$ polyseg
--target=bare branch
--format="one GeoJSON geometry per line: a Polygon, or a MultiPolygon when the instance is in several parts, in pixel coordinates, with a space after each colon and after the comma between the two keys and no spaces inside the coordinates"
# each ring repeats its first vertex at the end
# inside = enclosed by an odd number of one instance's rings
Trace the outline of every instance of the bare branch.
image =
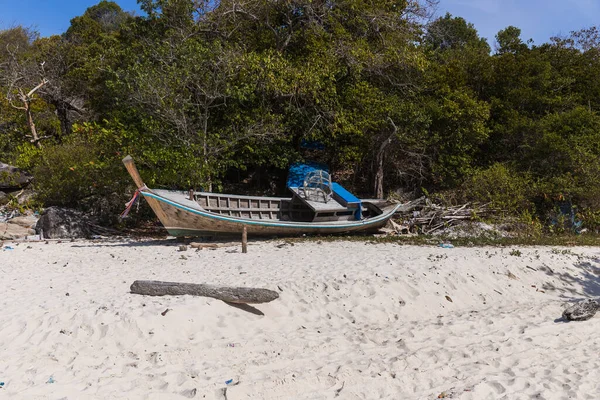
{"type": "Polygon", "coordinates": [[[34,93],[45,85],[49,83],[49,82],[50,81],[45,78],[43,78],[41,83],[39,84],[30,91],[28,92],[26,96],[29,98],[31,98],[31,97],[34,93]]]}

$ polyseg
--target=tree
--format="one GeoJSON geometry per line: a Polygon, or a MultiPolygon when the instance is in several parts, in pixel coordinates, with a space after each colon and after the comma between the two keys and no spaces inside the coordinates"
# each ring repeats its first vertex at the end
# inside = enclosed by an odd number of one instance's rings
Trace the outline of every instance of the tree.
{"type": "Polygon", "coordinates": [[[255,66],[242,64],[250,61],[237,46],[226,43],[206,29],[207,21],[197,20],[195,16],[205,14],[207,5],[185,1],[147,2],[143,5],[149,14],[149,19],[139,20],[128,34],[133,41],[134,52],[129,48],[123,56],[127,61],[125,68],[115,70],[113,83],[119,92],[125,95],[131,108],[148,134],[137,143],[151,160],[170,165],[163,170],[178,171],[172,180],[177,182],[182,171],[187,171],[188,184],[212,190],[212,186],[220,184],[219,177],[231,166],[237,163],[234,152],[250,148],[253,142],[266,142],[280,133],[275,120],[265,108],[255,103],[244,109],[240,105],[253,95],[253,80],[246,74],[255,66]]]}
{"type": "Polygon", "coordinates": [[[492,82],[493,72],[489,46],[485,39],[481,38],[473,25],[460,18],[455,18],[446,13],[446,16],[433,21],[428,25],[424,41],[430,65],[425,76],[426,88],[421,98],[425,112],[429,119],[428,134],[425,139],[430,163],[428,170],[429,174],[429,184],[439,187],[454,187],[459,184],[474,171],[480,146],[486,143],[489,133],[488,123],[490,110],[486,97],[492,82]]]}
{"type": "Polygon", "coordinates": [[[490,48],[485,38],[481,38],[478,33],[473,24],[459,17],[453,17],[450,13],[446,13],[446,15],[435,20],[427,25],[424,40],[425,45],[430,46],[434,51],[455,50],[464,51],[469,48],[477,48],[489,55],[490,48]]]}
{"type": "Polygon", "coordinates": [[[1,82],[5,89],[7,102],[11,107],[24,113],[29,133],[26,137],[37,147],[41,148],[41,140],[47,138],[39,135],[33,116],[33,105],[37,92],[49,83],[43,72],[43,64],[39,66],[31,64],[30,59],[31,41],[37,35],[21,27],[17,27],[0,33],[0,42],[6,43],[3,50],[2,60],[0,64],[1,82]]]}
{"type": "Polygon", "coordinates": [[[509,53],[510,54],[517,54],[528,49],[527,45],[521,40],[521,30],[513,26],[510,26],[505,29],[500,31],[496,36],[496,52],[501,55],[509,53]]]}
{"type": "Polygon", "coordinates": [[[348,165],[354,165],[355,176],[361,165],[367,165],[374,193],[383,193],[385,154],[408,142],[398,139],[410,134],[412,127],[398,125],[396,130],[393,124],[402,122],[393,106],[412,97],[418,86],[418,80],[426,64],[421,49],[414,46],[420,32],[420,26],[416,20],[430,11],[429,2],[410,1],[406,2],[383,1],[365,2],[347,0],[334,2],[296,1],[221,2],[213,15],[219,22],[212,22],[220,34],[229,40],[241,43],[259,57],[270,53],[284,60],[285,69],[278,71],[282,78],[278,84],[276,98],[270,98],[274,113],[279,114],[292,143],[297,147],[305,140],[322,142],[326,147],[324,159],[334,170],[344,169],[347,175],[348,165]],[[378,162],[370,162],[371,157],[378,157],[378,162]]]}

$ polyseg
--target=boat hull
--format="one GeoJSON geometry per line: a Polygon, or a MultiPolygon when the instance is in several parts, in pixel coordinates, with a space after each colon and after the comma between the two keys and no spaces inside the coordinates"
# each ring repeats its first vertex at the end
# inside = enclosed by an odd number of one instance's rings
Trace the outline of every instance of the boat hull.
{"type": "Polygon", "coordinates": [[[245,226],[248,234],[264,236],[298,236],[306,234],[312,235],[321,234],[334,234],[360,232],[374,232],[386,225],[398,207],[394,206],[384,210],[382,214],[360,221],[310,222],[301,222],[270,220],[257,220],[227,216],[206,211],[191,204],[184,204],[154,193],[150,190],[141,192],[171,236],[197,236],[232,235],[241,234],[245,226]]]}
{"type": "Polygon", "coordinates": [[[172,236],[199,236],[240,235],[245,229],[250,235],[271,236],[297,236],[301,235],[334,234],[376,231],[384,226],[401,205],[381,206],[373,201],[364,201],[362,205],[367,206],[366,217],[360,220],[349,220],[348,216],[355,213],[339,206],[317,212],[313,209],[312,219],[307,218],[302,204],[294,204],[293,199],[199,193],[149,189],[144,183],[131,156],[127,156],[122,161],[138,188],[134,197],[128,204],[123,216],[127,214],[139,194],[143,196],[166,229],[172,236]]]}

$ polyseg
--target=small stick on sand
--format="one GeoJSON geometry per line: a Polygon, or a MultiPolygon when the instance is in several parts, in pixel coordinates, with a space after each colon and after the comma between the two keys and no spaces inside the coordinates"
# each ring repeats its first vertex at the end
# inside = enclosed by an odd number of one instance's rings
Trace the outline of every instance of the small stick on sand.
{"type": "Polygon", "coordinates": [[[190,242],[190,247],[198,249],[209,248],[214,249],[219,248],[219,245],[214,243],[204,243],[192,242],[191,244],[190,242]]]}

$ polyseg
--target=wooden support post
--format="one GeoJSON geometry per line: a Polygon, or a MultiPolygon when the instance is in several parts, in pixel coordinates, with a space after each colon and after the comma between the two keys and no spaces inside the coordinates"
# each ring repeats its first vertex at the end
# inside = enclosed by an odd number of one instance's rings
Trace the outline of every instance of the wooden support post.
{"type": "Polygon", "coordinates": [[[243,227],[242,238],[242,253],[247,253],[247,227],[245,226],[243,227]]]}

